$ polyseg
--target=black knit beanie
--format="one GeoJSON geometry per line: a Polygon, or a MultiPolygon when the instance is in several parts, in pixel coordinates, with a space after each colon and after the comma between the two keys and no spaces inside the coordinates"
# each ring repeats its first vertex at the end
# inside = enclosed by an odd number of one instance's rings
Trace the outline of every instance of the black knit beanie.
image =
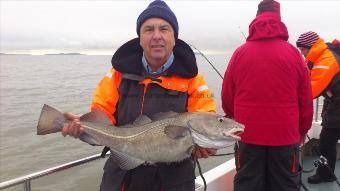
{"type": "Polygon", "coordinates": [[[264,0],[259,3],[258,8],[257,15],[259,15],[265,12],[272,12],[277,13],[280,17],[280,5],[277,1],[273,0],[264,0]]]}
{"type": "Polygon", "coordinates": [[[178,37],[178,31],[179,29],[177,19],[175,15],[169,7],[164,1],[160,0],[156,0],[152,2],[151,2],[147,8],[140,14],[137,20],[137,26],[136,31],[139,37],[140,35],[140,30],[141,26],[147,19],[152,18],[160,18],[165,20],[170,23],[174,31],[176,40],[178,37]]]}

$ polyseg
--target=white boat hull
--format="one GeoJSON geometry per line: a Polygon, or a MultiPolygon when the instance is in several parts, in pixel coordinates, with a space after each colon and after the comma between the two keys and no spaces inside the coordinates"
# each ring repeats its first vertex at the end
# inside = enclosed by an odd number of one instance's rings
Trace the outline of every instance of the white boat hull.
{"type": "MultiPolygon", "coordinates": [[[[210,170],[203,174],[207,184],[207,191],[232,191],[233,189],[233,182],[234,176],[236,173],[235,166],[235,162],[234,158],[210,170]]],[[[204,183],[201,177],[199,175],[196,179],[195,184],[196,182],[196,187],[195,191],[204,191],[204,183]]]]}

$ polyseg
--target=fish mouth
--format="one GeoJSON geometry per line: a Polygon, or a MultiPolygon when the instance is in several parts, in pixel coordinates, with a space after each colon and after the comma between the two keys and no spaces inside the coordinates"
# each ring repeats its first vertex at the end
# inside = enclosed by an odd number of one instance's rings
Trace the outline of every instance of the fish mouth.
{"type": "Polygon", "coordinates": [[[195,144],[199,145],[200,147],[207,148],[211,148],[218,149],[225,148],[233,144],[233,140],[231,140],[230,136],[207,136],[202,134],[191,128],[190,129],[191,135],[195,144]]]}
{"type": "Polygon", "coordinates": [[[231,137],[237,140],[241,140],[240,134],[241,135],[244,131],[244,127],[234,127],[236,128],[232,128],[232,129],[227,131],[223,131],[223,134],[228,137],[231,137]]]}

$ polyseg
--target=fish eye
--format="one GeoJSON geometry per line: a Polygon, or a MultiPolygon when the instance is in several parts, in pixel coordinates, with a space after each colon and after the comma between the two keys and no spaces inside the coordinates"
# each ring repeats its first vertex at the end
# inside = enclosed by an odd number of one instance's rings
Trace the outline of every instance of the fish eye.
{"type": "Polygon", "coordinates": [[[224,118],[223,117],[219,117],[218,120],[219,122],[223,122],[224,120],[224,118]]]}

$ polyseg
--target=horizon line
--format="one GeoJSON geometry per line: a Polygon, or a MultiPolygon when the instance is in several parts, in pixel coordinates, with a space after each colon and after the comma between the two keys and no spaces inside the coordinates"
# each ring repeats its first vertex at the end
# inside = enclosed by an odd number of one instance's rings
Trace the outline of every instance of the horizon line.
{"type": "MultiPolygon", "coordinates": [[[[15,50],[13,51],[4,51],[0,52],[0,55],[30,55],[34,56],[55,55],[96,55],[108,55],[106,56],[112,55],[117,51],[115,50],[94,50],[74,51],[67,51],[47,50],[15,50]]],[[[208,55],[215,55],[228,54],[232,51],[228,50],[200,50],[203,54],[208,55]]],[[[199,54],[199,52],[195,50],[192,51],[196,54],[199,54]]]]}

